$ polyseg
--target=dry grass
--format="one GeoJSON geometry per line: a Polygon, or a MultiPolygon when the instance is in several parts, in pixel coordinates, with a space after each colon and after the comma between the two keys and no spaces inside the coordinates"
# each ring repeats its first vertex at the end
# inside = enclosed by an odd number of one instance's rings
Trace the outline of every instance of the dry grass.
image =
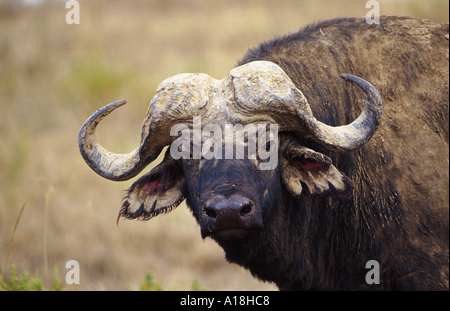
{"type": "MultiPolygon", "coordinates": [[[[296,31],[302,26],[312,21],[342,16],[362,16],[366,15],[365,1],[297,1],[293,0],[261,1],[223,0],[81,1],[81,25],[66,25],[64,1],[46,3],[33,7],[19,7],[16,1],[0,1],[0,268],[6,261],[33,272],[39,270],[44,282],[51,282],[52,275],[46,280],[47,271],[57,267],[64,281],[67,260],[78,260],[81,267],[81,285],[65,285],[69,289],[95,290],[99,289],[122,290],[130,286],[136,289],[148,269],[162,284],[163,288],[189,289],[195,277],[204,288],[216,290],[275,289],[272,285],[258,282],[245,270],[225,262],[222,249],[210,240],[202,241],[198,226],[184,204],[168,215],[158,217],[148,222],[124,221],[117,227],[115,222],[123,192],[132,182],[115,183],[99,178],[83,161],[77,149],[77,133],[84,120],[97,108],[116,100],[127,99],[129,104],[110,116],[99,128],[99,138],[104,146],[116,152],[129,152],[139,144],[140,124],[157,85],[165,78],[183,72],[205,72],[217,78],[223,78],[249,48],[274,36],[296,31]],[[17,227],[13,227],[25,202],[26,206],[17,227]],[[8,250],[14,229],[14,242],[8,250]]],[[[442,22],[448,22],[448,1],[380,1],[381,14],[423,17],[442,22]]]]}

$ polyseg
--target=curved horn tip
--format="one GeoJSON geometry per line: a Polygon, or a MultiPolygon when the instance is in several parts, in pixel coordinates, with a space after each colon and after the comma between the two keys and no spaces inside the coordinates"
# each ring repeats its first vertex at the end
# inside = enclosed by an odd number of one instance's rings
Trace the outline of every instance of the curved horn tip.
{"type": "Polygon", "coordinates": [[[363,79],[353,75],[349,74],[341,74],[340,77],[344,79],[354,83],[358,85],[365,84],[367,84],[371,85],[368,82],[363,79]]]}
{"type": "Polygon", "coordinates": [[[121,100],[117,101],[110,104],[114,104],[120,106],[121,106],[127,103],[127,100],[121,100]]]}
{"type": "Polygon", "coordinates": [[[362,90],[365,92],[363,112],[359,115],[360,116],[349,125],[333,127],[319,122],[320,135],[316,135],[316,140],[330,150],[337,152],[343,153],[352,151],[361,147],[370,140],[376,131],[381,121],[383,111],[383,107],[381,97],[377,89],[368,82],[361,78],[348,74],[341,74],[340,77],[357,85],[362,90]]]}
{"type": "Polygon", "coordinates": [[[103,107],[98,109],[85,121],[80,130],[80,134],[88,128],[92,128],[95,129],[99,121],[100,121],[109,114],[116,109],[126,104],[128,102],[125,100],[121,100],[109,104],[103,107]]]}
{"type": "Polygon", "coordinates": [[[356,84],[357,85],[363,90],[366,92],[374,92],[376,96],[380,97],[379,96],[379,94],[375,87],[365,80],[359,77],[349,74],[341,74],[340,77],[347,81],[349,81],[356,84]]]}
{"type": "Polygon", "coordinates": [[[105,112],[111,112],[117,108],[118,108],[126,104],[128,102],[125,100],[119,100],[121,101],[116,101],[107,105],[103,107],[98,109],[97,112],[101,114],[102,114],[105,112]]]}
{"type": "Polygon", "coordinates": [[[101,161],[106,159],[111,163],[122,156],[124,158],[128,155],[114,155],[110,154],[106,155],[101,155],[105,151],[103,147],[98,144],[95,133],[98,123],[113,111],[127,102],[126,100],[121,100],[109,104],[96,110],[82,125],[78,134],[78,144],[81,155],[87,164],[97,173],[106,178],[113,180],[120,180],[121,176],[117,177],[102,168],[101,161]]]}
{"type": "Polygon", "coordinates": [[[349,81],[355,84],[360,88],[368,95],[369,95],[372,100],[373,98],[373,105],[372,103],[373,108],[377,109],[379,114],[378,118],[381,118],[382,110],[382,102],[381,97],[377,89],[371,84],[365,80],[356,76],[348,74],[341,74],[340,77],[347,81],[349,81]]]}

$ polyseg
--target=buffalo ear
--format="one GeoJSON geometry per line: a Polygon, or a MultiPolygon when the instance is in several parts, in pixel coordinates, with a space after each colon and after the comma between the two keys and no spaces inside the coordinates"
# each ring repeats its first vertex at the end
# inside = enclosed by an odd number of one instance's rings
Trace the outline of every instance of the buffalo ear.
{"type": "Polygon", "coordinates": [[[149,220],[151,218],[160,214],[168,212],[177,207],[184,199],[187,195],[187,185],[185,177],[181,167],[178,162],[173,159],[170,154],[168,149],[162,162],[150,171],[141,177],[128,189],[120,210],[117,221],[122,217],[129,219],[149,220]]]}
{"type": "Polygon", "coordinates": [[[293,195],[297,197],[301,195],[302,189],[301,181],[306,186],[311,194],[326,195],[331,195],[349,199],[352,195],[354,185],[349,179],[332,164],[332,160],[328,157],[298,144],[293,144],[286,149],[280,160],[282,179],[288,191],[293,195]]]}

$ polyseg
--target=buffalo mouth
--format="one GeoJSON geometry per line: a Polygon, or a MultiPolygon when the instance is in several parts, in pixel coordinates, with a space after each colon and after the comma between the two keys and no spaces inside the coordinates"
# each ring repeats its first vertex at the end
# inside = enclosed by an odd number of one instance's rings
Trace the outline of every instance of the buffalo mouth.
{"type": "Polygon", "coordinates": [[[255,230],[250,228],[224,228],[211,232],[211,237],[215,239],[226,240],[239,240],[244,239],[248,237],[253,233],[255,232],[255,230]]]}

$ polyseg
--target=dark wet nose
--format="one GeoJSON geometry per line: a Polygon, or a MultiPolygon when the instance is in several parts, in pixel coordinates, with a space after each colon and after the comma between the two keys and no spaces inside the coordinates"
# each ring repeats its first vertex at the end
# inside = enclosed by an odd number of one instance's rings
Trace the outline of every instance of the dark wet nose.
{"type": "Polygon", "coordinates": [[[203,238],[210,235],[216,238],[224,240],[242,239],[255,231],[261,231],[263,227],[261,218],[254,203],[247,197],[239,195],[234,195],[229,197],[225,197],[220,195],[207,200],[203,209],[203,217],[202,234],[203,238]]]}
{"type": "Polygon", "coordinates": [[[243,217],[251,213],[253,209],[253,205],[248,198],[243,197],[239,196],[233,196],[229,198],[218,197],[220,198],[214,198],[206,202],[204,210],[205,214],[209,217],[218,220],[238,220],[243,217]]]}

